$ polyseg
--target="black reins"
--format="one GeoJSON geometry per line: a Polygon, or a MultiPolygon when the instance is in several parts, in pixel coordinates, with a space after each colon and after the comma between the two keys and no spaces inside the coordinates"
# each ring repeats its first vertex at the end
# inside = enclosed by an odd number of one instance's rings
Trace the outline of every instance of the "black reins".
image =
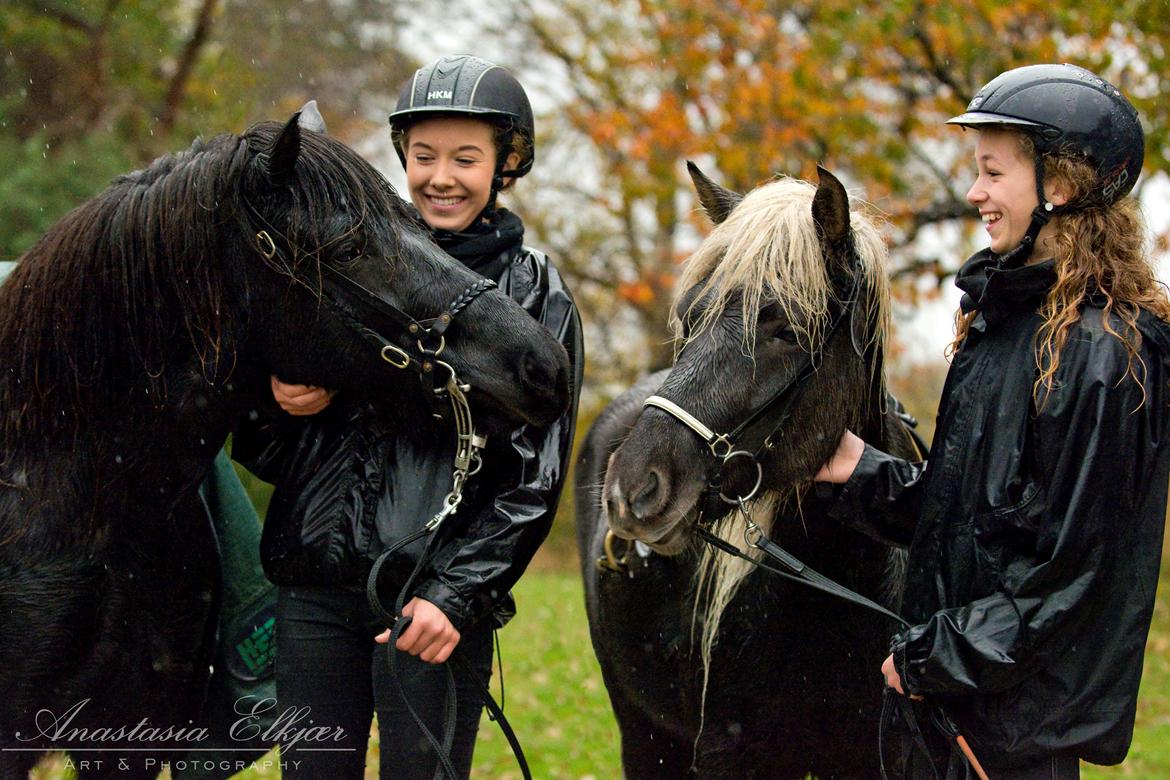
{"type": "MultiPolygon", "coordinates": [[[[432,535],[396,599],[393,612],[387,611],[378,591],[378,577],[383,566],[393,553],[436,530],[443,521],[457,510],[466,480],[478,471],[485,438],[475,434],[465,394],[471,387],[460,382],[453,367],[437,358],[445,348],[445,332],[464,309],[482,293],[497,286],[496,281],[481,277],[466,288],[435,318],[419,321],[337,269],[322,263],[325,273],[322,283],[322,299],[352,329],[379,352],[381,358],[396,369],[417,371],[426,396],[437,405],[442,398],[450,401],[456,430],[456,452],[453,486],[442,507],[426,524],[394,543],[376,558],[367,581],[367,599],[373,612],[392,630],[387,646],[387,658],[394,684],[417,726],[437,754],[436,779],[461,777],[449,760],[456,724],[456,688],[450,665],[444,664],[446,674],[445,717],[441,743],[419,716],[402,685],[398,665],[397,641],[412,619],[401,614],[410,587],[432,553],[432,535]],[[415,344],[413,351],[400,347],[396,341],[415,344]],[[435,367],[445,367],[449,375],[441,377],[435,367]]],[[[498,723],[512,749],[525,780],[532,778],[523,750],[502,709],[477,671],[459,656],[450,659],[480,688],[489,717],[498,723]]],[[[257,250],[271,263],[279,251],[269,231],[260,229],[256,234],[257,250]]],[[[316,294],[308,284],[293,275],[294,281],[316,294]]],[[[254,217],[264,221],[251,204],[247,204],[254,217]]]]}
{"type": "Polygon", "coordinates": [[[397,595],[392,613],[385,608],[379,590],[379,580],[381,569],[393,553],[428,534],[431,529],[429,524],[401,539],[381,553],[372,567],[367,580],[366,596],[372,610],[391,630],[386,648],[387,660],[396,689],[419,730],[437,755],[435,780],[445,777],[455,780],[462,777],[449,760],[456,727],[457,699],[454,675],[450,664],[457,664],[482,693],[484,706],[491,720],[496,721],[510,746],[525,780],[533,779],[522,747],[501,706],[492,695],[488,684],[471,665],[460,656],[453,654],[443,666],[446,674],[444,706],[445,716],[441,739],[434,734],[415,709],[402,684],[399,668],[399,652],[396,648],[397,641],[413,620],[401,613],[414,581],[430,557],[432,543],[429,538],[414,568],[397,595]]]}

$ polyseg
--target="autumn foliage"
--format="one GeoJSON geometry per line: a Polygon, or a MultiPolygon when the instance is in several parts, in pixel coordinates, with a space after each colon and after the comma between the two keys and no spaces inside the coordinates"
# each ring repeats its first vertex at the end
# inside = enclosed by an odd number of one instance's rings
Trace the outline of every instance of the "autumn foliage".
{"type": "Polygon", "coordinates": [[[549,204],[584,200],[612,229],[601,238],[595,223],[587,234],[562,233],[558,241],[589,302],[600,314],[595,323],[603,340],[617,322],[628,333],[621,310],[631,313],[647,337],[621,373],[629,374],[669,359],[664,326],[673,268],[693,247],[707,223],[695,210],[682,163],[694,158],[725,185],[743,191],[779,173],[814,179],[816,163],[828,165],[885,218],[903,297],[915,299],[944,284],[972,247],[962,226],[944,245],[923,235],[974,214],[963,198],[970,179],[969,149],[960,132],[944,125],[983,83],[1008,68],[1039,61],[1071,61],[1104,74],[1132,96],[1147,121],[1147,172],[1167,171],[1167,101],[1157,99],[1170,85],[1170,65],[1160,32],[1170,28],[1170,5],[1160,2],[1061,2],[1027,0],[1006,4],[988,0],[853,2],[830,0],[779,2],[764,0],[565,0],[555,9],[519,1],[516,16],[542,55],[560,62],[575,95],[557,119],[589,141],[604,184],[596,190],[541,198],[549,204]],[[938,280],[935,286],[920,284],[923,273],[938,280]]]}

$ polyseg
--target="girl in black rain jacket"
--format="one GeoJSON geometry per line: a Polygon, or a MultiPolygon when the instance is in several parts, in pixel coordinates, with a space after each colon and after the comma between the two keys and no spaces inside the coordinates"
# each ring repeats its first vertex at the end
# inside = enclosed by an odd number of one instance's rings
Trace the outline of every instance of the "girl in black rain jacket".
{"type": "Polygon", "coordinates": [[[402,614],[412,619],[392,648],[400,672],[393,674],[386,663],[390,629],[369,607],[364,587],[375,558],[433,518],[451,489],[455,445],[452,424],[437,424],[425,413],[404,428],[392,398],[381,404],[273,380],[274,395],[284,408],[305,416],[278,415],[237,434],[232,455],[276,487],[263,532],[261,555],[266,573],[278,586],[276,679],[279,708],[342,734],[327,751],[303,749],[320,745],[281,744],[284,777],[362,779],[372,713],[377,710],[381,778],[431,780],[439,761],[409,709],[413,708],[436,740],[445,736],[446,672],[441,664],[451,658],[457,699],[449,761],[459,776],[468,776],[483,702],[482,682],[491,676],[492,635],[515,611],[510,591],[550,530],[570,455],[583,367],[582,329],[572,296],[546,255],[523,244],[524,227],[517,215],[496,206],[496,195],[532,167],[535,140],[532,112],[522,86],[508,71],[473,56],[444,57],[420,69],[404,88],[391,118],[392,140],[406,170],[411,200],[439,245],[470,268],[491,279],[557,337],[570,355],[571,404],[561,417],[543,429],[528,425],[489,438],[480,470],[468,483],[457,511],[434,532],[391,554],[379,573],[379,596],[388,609],[421,559],[426,562],[403,596],[402,614]]]}
{"type": "MultiPolygon", "coordinates": [[[[1143,141],[1135,110],[1117,90],[1089,72],[1071,65],[1037,65],[1009,71],[986,85],[954,123],[977,130],[977,179],[967,196],[985,222],[992,245],[967,261],[956,282],[964,293],[951,366],[942,395],[929,463],[910,464],[875,450],[848,433],[817,479],[844,484],[834,511],[844,522],[910,548],[902,611],[912,627],[894,637],[882,674],[895,692],[941,706],[990,778],[1078,778],[1080,759],[1110,765],[1123,761],[1132,737],[1138,688],[1160,564],[1170,462],[1170,305],[1149,264],[1137,204],[1125,196],[1141,169],[1143,141]]],[[[908,777],[975,777],[972,763],[950,742],[937,740],[920,711],[931,751],[909,746],[908,777]]]]}

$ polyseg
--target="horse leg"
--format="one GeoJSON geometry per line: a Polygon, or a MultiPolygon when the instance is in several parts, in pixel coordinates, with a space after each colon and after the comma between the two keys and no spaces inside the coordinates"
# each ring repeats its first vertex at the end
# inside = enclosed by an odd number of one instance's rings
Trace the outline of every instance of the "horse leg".
{"type": "Polygon", "coordinates": [[[644,708],[628,706],[617,697],[610,695],[621,732],[621,755],[624,780],[678,780],[693,775],[692,763],[694,747],[689,740],[681,739],[660,726],[655,716],[644,708]]]}
{"type": "Polygon", "coordinates": [[[695,729],[687,701],[694,670],[687,644],[689,637],[681,625],[680,605],[658,600],[662,610],[654,610],[655,594],[670,591],[675,562],[655,558],[653,566],[641,569],[637,578],[609,575],[599,583],[599,609],[591,617],[592,639],[621,735],[622,763],[627,780],[675,780],[691,775],[695,729]]]}

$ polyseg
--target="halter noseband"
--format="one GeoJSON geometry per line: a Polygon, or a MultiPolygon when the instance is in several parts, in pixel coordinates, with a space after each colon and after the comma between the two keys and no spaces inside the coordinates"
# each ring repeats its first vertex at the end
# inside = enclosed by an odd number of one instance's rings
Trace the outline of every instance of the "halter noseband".
{"type": "MultiPolygon", "coordinates": [[[[445,333],[457,315],[482,293],[497,286],[493,279],[481,278],[464,289],[439,316],[429,320],[419,321],[365,287],[345,273],[328,265],[323,265],[326,274],[323,284],[325,299],[346,324],[374,347],[385,362],[398,369],[412,369],[417,372],[424,387],[436,397],[446,396],[448,383],[454,378],[454,370],[448,363],[437,359],[445,347],[445,333]],[[412,351],[401,348],[395,341],[414,342],[416,349],[412,351]],[[443,380],[439,378],[436,366],[447,368],[449,376],[443,380]]],[[[278,251],[269,231],[261,230],[256,235],[258,249],[266,259],[272,260],[278,251]]]]}

